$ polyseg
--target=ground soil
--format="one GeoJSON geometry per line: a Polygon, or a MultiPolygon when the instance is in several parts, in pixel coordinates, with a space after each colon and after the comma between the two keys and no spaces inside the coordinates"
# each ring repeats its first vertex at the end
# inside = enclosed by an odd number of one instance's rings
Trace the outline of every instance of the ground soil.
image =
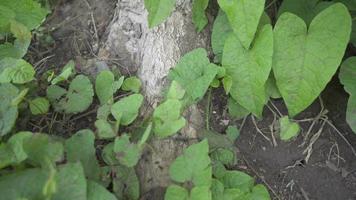
{"type": "MultiPolygon", "coordinates": [[[[221,88],[213,90],[212,111],[210,121],[211,129],[223,133],[229,124],[239,126],[241,134],[236,144],[239,161],[234,169],[242,170],[255,177],[257,182],[267,185],[273,199],[289,200],[356,200],[356,157],[345,140],[356,149],[356,134],[352,133],[345,120],[346,101],[348,97],[336,77],[332,81],[321,96],[324,108],[328,110],[327,117],[331,125],[321,120],[316,120],[314,126],[311,130],[309,137],[305,136],[313,121],[301,122],[302,132],[297,138],[289,142],[281,142],[278,138],[278,125],[279,112],[283,115],[288,115],[282,100],[274,100],[265,109],[262,120],[257,119],[254,125],[251,115],[244,120],[234,120],[227,115],[226,98],[221,88]],[[319,133],[320,135],[312,146],[312,152],[308,161],[303,152],[310,143],[312,137],[319,133]],[[275,135],[277,146],[265,139],[259,131],[272,140],[271,131],[275,135]],[[306,140],[305,146],[300,145],[306,140]]],[[[104,41],[105,31],[113,16],[116,0],[104,0],[100,1],[94,0],[60,0],[55,8],[53,14],[46,20],[44,33],[50,35],[55,41],[49,45],[43,45],[39,38],[35,38],[30,48],[30,52],[27,56],[35,66],[39,74],[49,69],[60,70],[63,65],[71,59],[75,59],[79,63],[98,57],[99,50],[102,45],[99,41],[104,41]]],[[[24,119],[19,122],[20,127],[24,124],[31,124],[25,129],[36,131],[47,132],[61,135],[69,132],[73,133],[82,128],[90,128],[96,115],[89,112],[82,116],[60,116],[56,119],[54,113],[41,118],[24,119]]],[[[300,120],[313,119],[317,117],[321,109],[321,101],[316,100],[308,109],[294,119],[300,120]]],[[[78,71],[86,73],[91,64],[77,65],[78,71]]],[[[355,55],[354,50],[350,48],[348,55],[355,55]]],[[[95,110],[94,106],[88,110],[95,110]]]]}
{"type": "MultiPolygon", "coordinates": [[[[240,127],[240,136],[236,143],[238,157],[240,162],[235,168],[246,172],[256,177],[257,181],[268,186],[273,199],[290,200],[352,200],[356,199],[356,157],[351,148],[339,134],[342,134],[351,145],[356,149],[356,134],[353,133],[345,121],[345,114],[347,99],[347,95],[343,90],[336,77],[335,77],[323,93],[321,97],[324,107],[328,112],[327,116],[330,121],[340,133],[338,133],[331,125],[327,123],[323,126],[323,120],[317,120],[308,138],[306,138],[306,134],[313,121],[303,122],[299,122],[303,130],[297,138],[289,142],[283,142],[278,139],[278,113],[276,109],[283,115],[288,115],[283,100],[273,100],[274,108],[270,102],[265,109],[262,120],[255,120],[256,124],[254,124],[251,115],[244,120],[233,120],[226,113],[226,96],[220,91],[215,91],[213,95],[213,112],[212,127],[218,131],[223,133],[228,124],[240,127]],[[306,156],[303,152],[310,143],[312,137],[320,132],[320,136],[312,146],[312,153],[307,163],[306,156]],[[273,146],[273,144],[267,140],[258,132],[257,128],[272,141],[271,130],[271,126],[276,139],[277,146],[273,146]],[[301,146],[304,141],[307,141],[305,145],[301,146]]],[[[309,108],[295,118],[301,120],[316,118],[320,112],[320,101],[316,100],[309,108]]]]}

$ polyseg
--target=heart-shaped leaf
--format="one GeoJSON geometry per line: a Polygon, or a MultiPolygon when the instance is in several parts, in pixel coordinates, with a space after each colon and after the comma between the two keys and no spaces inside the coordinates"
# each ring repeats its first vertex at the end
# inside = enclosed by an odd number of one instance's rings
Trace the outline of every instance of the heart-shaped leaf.
{"type": "Polygon", "coordinates": [[[0,60],[0,83],[6,83],[13,82],[11,83],[21,84],[26,83],[33,80],[34,78],[35,72],[32,65],[22,59],[7,58],[3,58],[5,59],[0,60]]]}
{"type": "Polygon", "coordinates": [[[356,133],[356,57],[351,57],[346,60],[343,63],[341,67],[339,77],[341,82],[344,86],[345,89],[350,95],[348,102],[346,114],[346,119],[347,121],[354,133],[356,133]]]}
{"type": "Polygon", "coordinates": [[[193,0],[192,11],[192,20],[196,27],[197,31],[198,32],[202,31],[205,26],[207,25],[208,21],[208,20],[205,14],[205,10],[208,6],[209,2],[209,0],[193,0]]]}
{"type": "Polygon", "coordinates": [[[280,117],[279,123],[280,121],[280,131],[279,136],[280,134],[280,139],[284,141],[288,141],[295,137],[299,134],[300,130],[300,128],[298,124],[290,121],[288,116],[286,116],[281,118],[280,117]]]}
{"type": "Polygon", "coordinates": [[[232,85],[230,91],[230,95],[242,106],[254,114],[259,117],[262,115],[262,111],[267,99],[265,91],[265,85],[272,67],[273,43],[273,34],[271,25],[265,25],[257,34],[253,46],[249,49],[245,49],[238,40],[234,34],[231,34],[226,41],[224,49],[222,62],[223,66],[226,69],[226,73],[230,75],[232,79],[232,85]]]}
{"type": "Polygon", "coordinates": [[[123,125],[128,125],[132,123],[136,118],[138,115],[139,110],[143,102],[143,96],[140,94],[134,94],[127,97],[122,98],[111,107],[111,112],[115,119],[119,121],[123,125]]]}
{"type": "Polygon", "coordinates": [[[275,26],[274,33],[274,46],[273,69],[278,88],[287,105],[290,116],[294,116],[308,107],[318,96],[335,73],[340,63],[345,51],[349,38],[351,30],[351,17],[346,7],[342,4],[336,3],[318,14],[312,21],[308,29],[303,20],[294,14],[289,13],[285,13],[280,16],[275,26]]]}
{"type": "Polygon", "coordinates": [[[145,7],[148,11],[148,23],[150,28],[160,24],[161,23],[170,15],[174,8],[176,1],[174,0],[146,0],[144,1],[145,7]]]}
{"type": "Polygon", "coordinates": [[[241,0],[217,0],[221,8],[226,14],[229,20],[231,27],[244,48],[247,49],[249,48],[255,36],[258,26],[261,17],[264,10],[265,0],[255,0],[251,1],[241,0]]]}
{"type": "Polygon", "coordinates": [[[48,112],[49,108],[49,102],[46,98],[40,97],[39,97],[30,101],[29,105],[31,112],[33,115],[46,114],[48,112]]]}

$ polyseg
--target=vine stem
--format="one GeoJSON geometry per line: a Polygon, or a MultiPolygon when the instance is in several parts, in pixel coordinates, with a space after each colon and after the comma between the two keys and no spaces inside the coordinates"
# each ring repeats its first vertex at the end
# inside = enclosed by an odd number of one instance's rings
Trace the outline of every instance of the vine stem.
{"type": "Polygon", "coordinates": [[[210,118],[211,104],[212,94],[211,96],[212,91],[211,93],[211,88],[209,88],[208,93],[206,111],[206,130],[208,130],[209,132],[210,128],[210,122],[209,124],[210,118]]]}

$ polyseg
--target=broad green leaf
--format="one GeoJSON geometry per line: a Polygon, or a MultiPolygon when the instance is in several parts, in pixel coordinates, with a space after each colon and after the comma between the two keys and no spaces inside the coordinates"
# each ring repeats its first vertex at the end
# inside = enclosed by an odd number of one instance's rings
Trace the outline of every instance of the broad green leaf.
{"type": "Polygon", "coordinates": [[[235,142],[235,140],[239,137],[240,133],[240,132],[236,126],[228,126],[227,131],[226,129],[226,134],[229,139],[233,142],[235,142]]]}
{"type": "Polygon", "coordinates": [[[1,2],[0,4],[0,33],[9,32],[9,26],[11,21],[13,21],[16,15],[16,13],[12,10],[7,7],[2,6],[1,2]]]}
{"type": "Polygon", "coordinates": [[[117,200],[117,198],[105,188],[99,184],[93,181],[87,181],[87,200],[117,200]]]}
{"type": "Polygon", "coordinates": [[[10,137],[10,138],[7,142],[7,143],[0,144],[0,169],[1,169],[10,165],[16,165],[27,159],[27,155],[23,148],[23,145],[24,141],[32,136],[32,132],[20,132],[10,137]]]}
{"type": "Polygon", "coordinates": [[[0,83],[6,83],[13,82],[11,83],[21,84],[26,83],[33,80],[34,78],[35,72],[31,64],[22,59],[7,58],[3,58],[5,59],[0,60],[0,83]]]}
{"type": "Polygon", "coordinates": [[[235,35],[232,34],[227,38],[224,49],[222,64],[226,69],[226,73],[232,77],[232,84],[230,94],[237,102],[249,111],[261,118],[262,114],[263,108],[267,100],[265,89],[265,85],[272,67],[273,43],[273,34],[271,25],[265,25],[258,33],[251,48],[246,50],[239,42],[235,35]]]}
{"type": "Polygon", "coordinates": [[[26,161],[34,166],[45,166],[46,162],[51,161],[49,162],[54,163],[62,160],[63,158],[63,146],[61,142],[56,141],[48,135],[46,134],[37,133],[35,134],[34,134],[24,142],[23,146],[24,150],[28,156],[27,160],[26,161]]]}
{"type": "Polygon", "coordinates": [[[1,0],[0,5],[6,7],[10,9],[15,13],[15,17],[14,17],[16,21],[23,24],[30,30],[32,30],[36,28],[44,21],[45,17],[48,13],[47,9],[42,8],[38,2],[31,0],[1,0]]]}
{"type": "Polygon", "coordinates": [[[19,59],[23,57],[23,53],[21,49],[17,49],[13,44],[6,42],[4,44],[0,44],[0,58],[5,58],[9,57],[10,58],[14,58],[19,59]]]}
{"type": "Polygon", "coordinates": [[[16,58],[21,58],[26,54],[31,41],[31,33],[28,29],[27,27],[22,24],[15,21],[11,21],[10,26],[10,30],[13,34],[16,39],[14,42],[14,46],[17,50],[18,54],[19,57],[16,58]]]}
{"type": "Polygon", "coordinates": [[[190,200],[212,200],[212,195],[210,190],[210,186],[199,186],[192,188],[192,189],[190,193],[190,200]]]}
{"type": "Polygon", "coordinates": [[[127,97],[122,98],[111,107],[111,112],[113,116],[114,116],[116,120],[120,120],[121,125],[128,125],[132,123],[136,118],[138,115],[139,110],[143,102],[143,96],[140,94],[134,94],[127,97]]]}
{"type": "Polygon", "coordinates": [[[270,74],[268,79],[265,85],[266,89],[266,94],[268,97],[276,99],[281,98],[281,95],[276,84],[276,82],[275,78],[273,74],[273,72],[270,73],[272,74],[270,74]]]}
{"type": "Polygon", "coordinates": [[[234,145],[233,141],[229,140],[231,139],[225,135],[223,135],[219,133],[212,131],[205,131],[204,133],[204,137],[208,139],[209,145],[210,150],[214,150],[220,148],[222,148],[233,149],[234,145]]]}
{"type": "Polygon", "coordinates": [[[67,161],[75,163],[76,162],[80,162],[83,166],[86,177],[87,177],[93,180],[99,180],[100,168],[96,156],[96,150],[94,144],[95,138],[94,133],[88,129],[84,129],[79,131],[65,141],[65,147],[66,157],[67,161]]]}
{"type": "Polygon", "coordinates": [[[232,31],[232,30],[227,17],[225,13],[220,8],[218,15],[215,20],[213,26],[211,37],[211,45],[214,53],[216,57],[216,61],[219,63],[221,62],[225,41],[232,31]]]}
{"type": "Polygon", "coordinates": [[[158,25],[164,21],[171,13],[174,9],[176,1],[174,0],[144,0],[144,4],[149,14],[148,15],[148,23],[150,28],[151,28],[158,25]]]}
{"type": "Polygon", "coordinates": [[[221,200],[224,194],[224,186],[219,180],[215,179],[213,179],[211,188],[212,196],[212,200],[221,200]]]}
{"type": "Polygon", "coordinates": [[[0,187],[1,199],[8,200],[15,200],[23,198],[32,199],[45,199],[44,194],[43,196],[42,190],[44,186],[49,174],[46,170],[37,168],[27,169],[14,173],[0,176],[0,187]]]}
{"type": "Polygon", "coordinates": [[[345,89],[350,95],[348,102],[346,113],[346,119],[347,121],[354,133],[356,133],[356,77],[356,57],[351,57],[346,60],[343,63],[341,67],[339,77],[341,82],[344,86],[345,89]]]}
{"type": "Polygon", "coordinates": [[[77,113],[85,111],[91,104],[93,99],[94,93],[92,85],[88,77],[81,75],[77,75],[72,81],[69,86],[68,91],[60,87],[55,85],[51,85],[51,86],[47,88],[47,96],[48,98],[54,106],[57,111],[63,111],[66,113],[77,113]]]}
{"type": "Polygon", "coordinates": [[[235,158],[235,153],[232,151],[228,149],[224,148],[219,148],[215,150],[210,154],[211,159],[215,161],[213,162],[221,162],[222,164],[231,166],[235,164],[236,159],[235,158]]]}
{"type": "Polygon", "coordinates": [[[223,178],[227,170],[223,163],[222,163],[219,161],[214,161],[213,159],[212,164],[213,172],[213,176],[218,179],[223,178]]]}
{"type": "Polygon", "coordinates": [[[308,107],[319,95],[336,71],[344,54],[349,38],[351,30],[351,18],[346,7],[343,4],[337,3],[324,10],[315,17],[308,28],[302,19],[291,13],[285,13],[280,16],[275,26],[274,33],[274,45],[273,68],[278,88],[288,108],[290,116],[294,116],[308,107]]]}
{"type": "Polygon", "coordinates": [[[63,81],[68,80],[69,77],[74,74],[75,70],[75,64],[73,60],[70,60],[64,67],[59,75],[52,80],[51,83],[53,85],[57,84],[63,81]]]}
{"type": "Polygon", "coordinates": [[[178,182],[183,183],[187,181],[192,181],[195,186],[210,186],[212,179],[212,169],[210,165],[211,163],[208,153],[209,151],[208,140],[203,140],[202,142],[192,145],[185,149],[184,150],[183,155],[179,156],[171,165],[169,171],[170,176],[174,181],[178,182]]]}
{"type": "Polygon", "coordinates": [[[116,155],[116,159],[118,159],[121,164],[126,166],[128,167],[132,167],[136,165],[141,156],[141,150],[138,145],[130,142],[129,138],[130,137],[126,134],[115,139],[113,150],[114,151],[116,155]]]}
{"type": "Polygon", "coordinates": [[[88,77],[87,77],[83,75],[77,75],[72,81],[69,87],[69,88],[68,92],[66,96],[67,101],[65,101],[65,100],[61,102],[63,108],[66,113],[76,113],[84,111],[91,105],[93,98],[94,93],[92,85],[88,77]]]}
{"type": "Polygon", "coordinates": [[[241,43],[241,46],[246,49],[250,49],[249,48],[255,36],[260,19],[264,10],[265,0],[253,0],[255,1],[237,0],[232,1],[230,0],[218,0],[220,7],[226,14],[230,23],[230,25],[236,35],[238,39],[241,43]]]}
{"type": "Polygon", "coordinates": [[[264,185],[259,184],[255,186],[254,186],[251,193],[248,196],[249,199],[252,200],[269,200],[271,199],[269,193],[267,189],[264,185]]]}
{"type": "Polygon", "coordinates": [[[208,21],[208,20],[205,14],[205,10],[207,9],[209,2],[209,0],[193,0],[192,11],[192,20],[196,27],[197,31],[198,32],[202,31],[205,26],[207,25],[208,21]]]}
{"type": "Polygon", "coordinates": [[[114,151],[114,142],[110,142],[112,143],[107,144],[104,148],[102,152],[102,157],[104,161],[107,165],[118,165],[121,163],[118,160],[114,151]]]}
{"type": "Polygon", "coordinates": [[[51,200],[67,200],[71,199],[80,200],[87,200],[87,188],[86,179],[84,173],[83,168],[80,163],[70,163],[59,167],[58,170],[56,177],[57,186],[57,190],[55,194],[52,196],[51,200]]]}
{"type": "Polygon", "coordinates": [[[223,86],[226,94],[229,94],[231,90],[233,84],[233,80],[231,76],[228,75],[224,77],[222,81],[223,82],[223,86]]]}
{"type": "Polygon", "coordinates": [[[113,191],[118,199],[121,200],[138,200],[140,196],[140,184],[134,168],[130,168],[123,166],[118,165],[118,166],[113,167],[112,172],[112,173],[116,175],[113,180],[113,191]]]}
{"type": "Polygon", "coordinates": [[[96,95],[98,96],[99,100],[102,105],[108,103],[113,102],[113,94],[117,91],[114,91],[114,85],[115,79],[114,74],[110,71],[106,70],[101,72],[100,72],[96,78],[95,87],[96,95]]]}
{"type": "Polygon", "coordinates": [[[97,119],[99,120],[95,121],[95,126],[97,129],[98,137],[101,139],[106,139],[113,138],[117,135],[116,134],[113,129],[113,127],[108,121],[101,119],[97,119]]]}
{"type": "Polygon", "coordinates": [[[189,194],[189,192],[184,188],[180,186],[176,185],[171,185],[167,188],[164,199],[167,200],[188,200],[189,194]]]}
{"type": "Polygon", "coordinates": [[[29,102],[29,106],[32,114],[34,115],[45,114],[48,112],[49,108],[49,102],[46,98],[42,97],[37,97],[29,102]]]}
{"type": "Polygon", "coordinates": [[[340,2],[347,6],[350,11],[356,11],[356,1],[354,0],[332,0],[335,2],[340,2]]]}
{"type": "Polygon", "coordinates": [[[254,183],[254,179],[246,173],[238,171],[226,171],[225,175],[219,180],[224,184],[225,188],[233,188],[241,190],[243,192],[250,192],[253,187],[254,183]]]}
{"type": "Polygon", "coordinates": [[[132,77],[128,77],[130,78],[125,79],[122,85],[122,90],[127,91],[131,91],[135,93],[139,93],[142,83],[141,83],[140,79],[134,76],[132,77]]]}
{"type": "Polygon", "coordinates": [[[182,104],[179,100],[173,99],[168,99],[163,103],[156,108],[153,114],[154,128],[155,135],[161,137],[166,137],[170,136],[174,134],[178,131],[185,126],[186,121],[185,121],[184,117],[181,117],[181,112],[182,104]]]}
{"type": "Polygon", "coordinates": [[[288,141],[295,137],[299,134],[300,130],[300,129],[299,125],[295,122],[292,122],[290,121],[288,116],[283,116],[285,117],[280,118],[279,123],[280,121],[280,131],[279,136],[280,134],[280,139],[284,141],[288,141]]]}
{"type": "Polygon", "coordinates": [[[333,2],[328,2],[317,0],[284,0],[282,3],[281,7],[279,8],[278,15],[279,16],[285,12],[289,12],[294,14],[298,16],[303,19],[306,23],[308,25],[309,25],[315,16],[323,10],[329,6],[333,4],[333,2]]]}
{"type": "Polygon", "coordinates": [[[185,90],[175,81],[172,81],[171,85],[170,85],[167,95],[167,97],[165,98],[170,99],[177,99],[179,100],[183,98],[185,94],[185,90]]]}
{"type": "Polygon", "coordinates": [[[198,48],[188,53],[183,56],[175,67],[170,71],[169,76],[170,79],[178,82],[179,85],[186,91],[185,104],[189,105],[201,99],[204,95],[209,87],[210,84],[214,79],[217,73],[218,67],[214,64],[210,63],[209,58],[208,60],[206,49],[198,48]]]}
{"type": "Polygon", "coordinates": [[[224,194],[224,200],[241,200],[239,199],[243,200],[247,199],[245,195],[247,193],[245,192],[244,192],[237,188],[227,188],[229,189],[225,189],[224,194]]]}
{"type": "Polygon", "coordinates": [[[19,92],[19,91],[16,87],[11,84],[7,83],[4,84],[0,83],[0,133],[0,137],[5,135],[10,132],[16,121],[18,114],[18,108],[16,103],[15,105],[11,102],[18,96],[19,92]]]}

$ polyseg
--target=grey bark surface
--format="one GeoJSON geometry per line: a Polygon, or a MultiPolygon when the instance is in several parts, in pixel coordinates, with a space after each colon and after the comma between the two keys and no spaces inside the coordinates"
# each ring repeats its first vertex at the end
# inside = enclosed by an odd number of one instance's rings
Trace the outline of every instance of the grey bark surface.
{"type": "MultiPolygon", "coordinates": [[[[201,47],[206,48],[209,42],[208,32],[197,33],[191,19],[191,2],[188,0],[178,0],[174,12],[164,23],[149,30],[147,20],[148,12],[144,9],[144,0],[118,0],[114,18],[111,24],[105,49],[109,53],[120,58],[121,64],[128,68],[137,70],[139,77],[143,83],[143,91],[150,109],[157,106],[162,97],[162,90],[168,85],[167,76],[170,70],[184,54],[196,48],[201,47]]],[[[197,134],[203,123],[201,113],[196,106],[192,106],[184,113],[187,120],[187,125],[180,133],[173,137],[161,140],[154,138],[149,145],[153,148],[148,148],[137,167],[137,171],[141,184],[141,191],[143,195],[147,194],[143,199],[161,199],[164,193],[162,188],[167,187],[170,183],[168,172],[169,166],[188,144],[195,141],[197,134]]]]}

